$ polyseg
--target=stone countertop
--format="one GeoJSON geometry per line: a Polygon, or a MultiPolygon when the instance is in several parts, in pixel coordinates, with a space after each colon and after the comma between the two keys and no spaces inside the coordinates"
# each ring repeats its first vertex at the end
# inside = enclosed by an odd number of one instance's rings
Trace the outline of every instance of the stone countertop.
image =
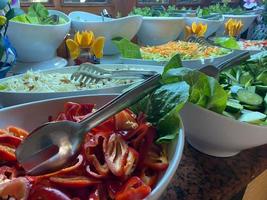
{"type": "Polygon", "coordinates": [[[192,147],[187,143],[185,143],[184,153],[177,171],[164,194],[162,195],[161,199],[172,200],[230,200],[241,191],[245,189],[248,183],[267,169],[267,145],[262,146],[244,151],[235,156],[227,158],[218,158],[206,155],[199,152],[192,147]]]}

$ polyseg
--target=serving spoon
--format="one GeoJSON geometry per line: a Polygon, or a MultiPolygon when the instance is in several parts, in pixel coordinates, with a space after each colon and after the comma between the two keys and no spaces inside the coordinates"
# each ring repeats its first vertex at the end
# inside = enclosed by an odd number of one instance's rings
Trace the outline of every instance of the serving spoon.
{"type": "Polygon", "coordinates": [[[78,123],[69,121],[49,122],[33,130],[25,140],[20,144],[16,150],[16,156],[17,160],[29,175],[39,175],[54,172],[66,166],[66,164],[76,158],[86,133],[110,117],[122,110],[132,105],[145,96],[160,85],[160,75],[156,74],[137,86],[131,88],[108,103],[78,123]]]}

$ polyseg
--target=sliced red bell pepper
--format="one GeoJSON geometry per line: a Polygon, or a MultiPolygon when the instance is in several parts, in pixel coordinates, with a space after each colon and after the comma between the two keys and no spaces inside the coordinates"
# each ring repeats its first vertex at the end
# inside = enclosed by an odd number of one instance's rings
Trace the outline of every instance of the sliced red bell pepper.
{"type": "Polygon", "coordinates": [[[8,146],[13,148],[16,147],[14,148],[18,147],[18,146],[22,141],[23,140],[19,137],[14,136],[9,134],[2,134],[4,135],[0,135],[0,144],[3,145],[8,146]]]}
{"type": "Polygon", "coordinates": [[[144,160],[144,165],[150,168],[155,170],[162,171],[166,170],[168,167],[168,160],[167,156],[160,146],[156,145],[157,144],[152,144],[152,145],[149,150],[144,160]]]}
{"type": "Polygon", "coordinates": [[[139,200],[143,199],[148,196],[151,191],[151,188],[145,184],[144,183],[139,177],[133,176],[135,177],[131,177],[122,187],[120,191],[116,194],[115,199],[116,200],[139,200]]]}
{"type": "Polygon", "coordinates": [[[109,173],[109,169],[107,164],[105,163],[101,165],[99,161],[95,155],[88,155],[87,160],[88,158],[89,163],[90,164],[86,166],[86,172],[91,176],[97,178],[102,178],[107,177],[109,173]],[[94,169],[96,170],[93,170],[94,169]]]}
{"type": "Polygon", "coordinates": [[[66,194],[61,191],[57,189],[40,185],[33,187],[31,190],[28,200],[72,200],[66,194]]]}
{"type": "Polygon", "coordinates": [[[27,200],[29,193],[30,189],[30,185],[29,181],[25,178],[23,177],[19,177],[0,184],[0,199],[5,199],[8,197],[12,197],[16,199],[23,200],[27,200]]]}
{"type": "Polygon", "coordinates": [[[89,198],[89,200],[105,200],[109,199],[107,197],[107,192],[104,187],[104,185],[100,184],[98,186],[93,189],[90,193],[89,198]]]}
{"type": "Polygon", "coordinates": [[[0,145],[0,160],[7,161],[16,161],[15,150],[16,149],[6,146],[0,145]]]}
{"type": "Polygon", "coordinates": [[[123,140],[121,136],[115,133],[111,135],[104,148],[104,152],[105,160],[111,172],[116,176],[124,176],[125,174],[124,167],[126,164],[129,151],[129,148],[125,141],[123,140]]]}
{"type": "Polygon", "coordinates": [[[130,130],[135,129],[139,126],[138,125],[135,119],[136,117],[131,111],[126,109],[118,113],[114,116],[115,120],[115,130],[123,131],[124,130],[130,130]]]}
{"type": "Polygon", "coordinates": [[[101,181],[94,178],[87,177],[83,176],[67,176],[63,177],[50,177],[49,180],[53,183],[57,184],[59,186],[74,188],[86,187],[96,185],[101,183],[101,181]]]}
{"type": "Polygon", "coordinates": [[[114,179],[107,179],[109,180],[105,181],[105,184],[107,189],[108,195],[110,199],[115,199],[115,195],[119,192],[122,187],[123,183],[122,181],[114,179]]]}
{"type": "Polygon", "coordinates": [[[129,147],[129,151],[126,162],[125,166],[123,168],[125,177],[126,176],[128,176],[133,173],[137,165],[139,156],[138,152],[133,149],[134,148],[129,147]]]}
{"type": "Polygon", "coordinates": [[[92,129],[91,132],[94,134],[101,133],[103,134],[104,132],[106,136],[110,136],[113,132],[115,129],[114,117],[112,117],[108,119],[102,123],[98,126],[92,129]]]}
{"type": "Polygon", "coordinates": [[[160,176],[159,172],[149,168],[145,167],[141,170],[141,171],[138,176],[144,183],[152,188],[154,187],[158,180],[159,174],[160,176]]]}
{"type": "Polygon", "coordinates": [[[7,128],[8,132],[12,133],[14,136],[18,137],[23,139],[24,138],[28,136],[29,134],[30,133],[25,130],[24,129],[13,126],[8,126],[7,128]]]}

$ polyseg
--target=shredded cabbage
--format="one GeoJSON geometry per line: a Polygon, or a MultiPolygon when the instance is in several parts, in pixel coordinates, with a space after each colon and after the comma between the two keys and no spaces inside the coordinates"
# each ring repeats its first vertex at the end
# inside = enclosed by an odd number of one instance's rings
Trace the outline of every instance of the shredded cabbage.
{"type": "Polygon", "coordinates": [[[121,85],[128,84],[132,83],[135,80],[123,79],[110,79],[112,80],[104,79],[97,83],[83,84],[80,82],[74,81],[70,79],[71,74],[65,73],[46,73],[38,72],[28,71],[21,77],[11,78],[1,83],[4,89],[0,91],[19,92],[32,92],[30,93],[39,92],[67,92],[84,90],[91,89],[96,89],[100,88],[113,87],[121,85]]]}

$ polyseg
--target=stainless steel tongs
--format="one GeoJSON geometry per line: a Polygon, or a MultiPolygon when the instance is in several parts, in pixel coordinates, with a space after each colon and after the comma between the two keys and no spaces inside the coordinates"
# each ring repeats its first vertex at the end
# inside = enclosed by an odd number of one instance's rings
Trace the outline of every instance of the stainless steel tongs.
{"type": "Polygon", "coordinates": [[[28,174],[33,175],[38,175],[56,171],[64,167],[67,163],[76,158],[85,135],[87,132],[118,112],[130,106],[145,96],[157,87],[160,86],[160,75],[157,74],[135,87],[125,92],[99,109],[88,117],[79,123],[68,121],[53,122],[47,123],[35,129],[18,147],[16,151],[16,156],[18,161],[28,174]]]}

